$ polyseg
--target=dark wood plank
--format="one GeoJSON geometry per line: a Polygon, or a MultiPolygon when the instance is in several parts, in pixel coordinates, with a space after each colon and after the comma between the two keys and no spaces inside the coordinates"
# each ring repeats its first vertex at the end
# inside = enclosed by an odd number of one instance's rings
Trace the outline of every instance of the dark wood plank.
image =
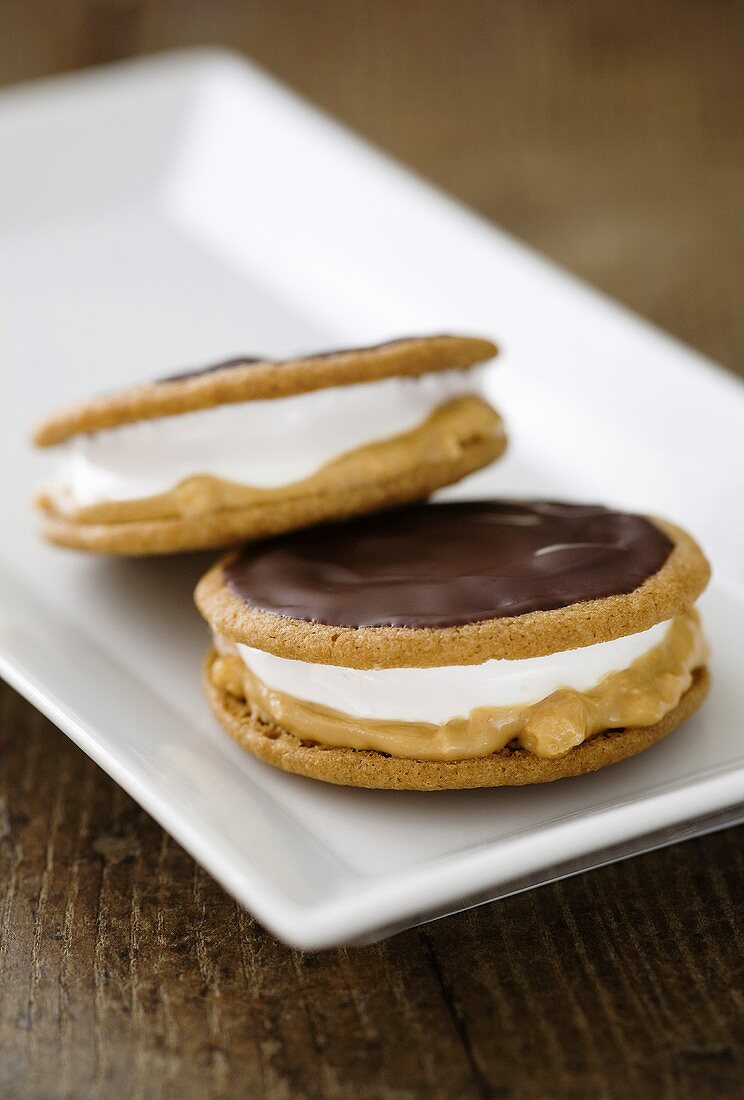
{"type": "MultiPolygon", "coordinates": [[[[278,945],[117,787],[8,687],[0,691],[0,1094],[4,1097],[391,1097],[724,1097],[740,1095],[744,1064],[742,976],[742,829],[729,830],[402,934],[380,945],[308,956],[278,945]]],[[[211,0],[0,0],[0,81],[7,83],[168,47],[220,44],[245,52],[342,119],[523,238],[734,369],[743,369],[744,331],[739,289],[744,271],[744,224],[741,218],[744,6],[736,2],[608,0],[408,0],[211,0]]]]}

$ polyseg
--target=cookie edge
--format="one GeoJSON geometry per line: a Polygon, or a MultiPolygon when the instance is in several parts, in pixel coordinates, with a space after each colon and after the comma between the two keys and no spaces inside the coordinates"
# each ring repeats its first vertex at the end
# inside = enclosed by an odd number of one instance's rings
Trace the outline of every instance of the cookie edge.
{"type": "Polygon", "coordinates": [[[395,377],[413,376],[452,369],[466,369],[498,356],[498,347],[490,341],[479,337],[442,335],[406,338],[379,346],[280,361],[263,361],[170,381],[157,381],[129,388],[111,395],[96,398],[53,412],[40,422],[31,437],[33,445],[43,448],[57,445],[79,434],[114,428],[144,420],[174,416],[227,404],[292,396],[334,386],[343,386],[395,377]]]}
{"type": "Polygon", "coordinates": [[[525,659],[608,641],[642,631],[671,618],[693,605],[710,578],[710,565],[693,538],[675,525],[654,517],[646,517],[672,539],[673,548],[664,566],[631,592],[572,604],[567,607],[443,628],[378,627],[346,627],[308,622],[250,608],[224,584],[224,567],[235,558],[235,551],[222,557],[197,584],[194,596],[198,608],[213,630],[229,640],[265,650],[279,657],[357,669],[478,664],[490,659],[525,659]]]}
{"type": "Polygon", "coordinates": [[[642,752],[669,734],[702,704],[710,689],[710,674],[706,666],[695,671],[692,683],[675,708],[652,727],[635,727],[599,734],[559,757],[547,759],[535,756],[522,749],[503,749],[486,757],[440,762],[396,758],[371,750],[304,745],[300,739],[277,725],[261,721],[249,706],[215,687],[211,681],[210,669],[218,654],[211,648],[205,659],[203,669],[204,688],[213,715],[234,741],[261,761],[284,771],[340,786],[377,789],[430,791],[490,787],[535,785],[590,773],[642,752]]]}
{"type": "Polygon", "coordinates": [[[47,541],[64,548],[118,556],[151,556],[224,548],[238,543],[276,535],[323,522],[339,520],[417,501],[438,489],[457,482],[500,458],[509,443],[503,430],[496,434],[482,437],[465,445],[457,459],[413,465],[408,471],[393,478],[352,486],[347,489],[300,495],[288,501],[259,503],[243,508],[227,509],[188,519],[153,520],[106,524],[87,524],[45,514],[40,531],[47,541]]]}

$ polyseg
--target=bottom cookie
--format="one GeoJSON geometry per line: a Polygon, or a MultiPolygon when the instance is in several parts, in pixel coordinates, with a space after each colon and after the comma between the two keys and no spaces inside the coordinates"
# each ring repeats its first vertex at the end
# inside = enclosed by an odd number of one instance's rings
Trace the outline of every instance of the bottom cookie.
{"type": "Polygon", "coordinates": [[[691,685],[676,707],[659,722],[651,726],[609,731],[581,744],[564,755],[548,759],[538,757],[521,749],[506,748],[487,757],[439,762],[397,758],[373,751],[323,746],[304,742],[275,724],[263,721],[251,706],[215,687],[209,673],[217,654],[212,649],[205,660],[204,673],[205,689],[213,714],[236,742],[259,759],[280,769],[338,785],[380,789],[425,790],[530,785],[588,773],[642,752],[667,735],[698,708],[709,691],[710,677],[705,667],[696,671],[691,685]]]}
{"type": "Polygon", "coordinates": [[[458,481],[499,457],[506,445],[504,434],[496,434],[462,441],[457,456],[422,463],[401,474],[341,489],[301,494],[282,501],[258,502],[249,506],[217,511],[200,516],[110,523],[77,522],[53,511],[46,504],[43,534],[47,540],[59,546],[99,553],[130,556],[165,554],[228,546],[243,541],[272,536],[296,528],[349,517],[422,499],[437,489],[458,481]]]}

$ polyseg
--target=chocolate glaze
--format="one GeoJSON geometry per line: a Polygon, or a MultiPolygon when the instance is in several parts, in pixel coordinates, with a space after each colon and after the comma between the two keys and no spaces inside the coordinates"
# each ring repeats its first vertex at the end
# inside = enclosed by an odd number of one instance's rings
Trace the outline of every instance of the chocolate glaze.
{"type": "Polygon", "coordinates": [[[210,366],[202,367],[159,378],[155,381],[162,382],[173,382],[209,374],[226,369],[231,369],[260,362],[267,362],[268,360],[252,357],[239,357],[232,359],[223,361],[210,366]]]}
{"type": "Polygon", "coordinates": [[[663,531],[641,516],[611,511],[603,507],[540,501],[493,500],[416,505],[345,522],[304,530],[247,546],[224,572],[228,588],[250,607],[300,620],[348,627],[397,626],[418,628],[451,626],[557,608],[597,598],[630,592],[662,567],[673,546],[663,531]]]}
{"type": "MultiPolygon", "coordinates": [[[[194,369],[159,378],[157,382],[170,382],[184,380],[220,371],[257,363],[273,362],[275,361],[267,358],[249,357],[238,357],[209,366],[194,369]]],[[[321,359],[340,354],[346,354],[357,351],[371,351],[401,343],[414,338],[411,337],[400,337],[393,340],[361,348],[353,348],[333,349],[322,352],[316,352],[294,357],[294,359],[321,359]]]]}

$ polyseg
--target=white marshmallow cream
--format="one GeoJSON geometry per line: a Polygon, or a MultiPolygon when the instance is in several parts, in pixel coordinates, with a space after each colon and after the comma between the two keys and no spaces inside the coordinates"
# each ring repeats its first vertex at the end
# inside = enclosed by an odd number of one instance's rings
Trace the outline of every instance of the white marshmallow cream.
{"type": "Polygon", "coordinates": [[[398,377],[329,388],[283,398],[248,401],[135,423],[72,438],[58,448],[59,459],[53,489],[77,508],[107,502],[142,499],[169,491],[191,476],[208,475],[258,488],[278,488],[308,478],[336,457],[369,444],[394,437],[418,427],[440,405],[467,394],[483,395],[483,366],[468,369],[434,372],[415,377],[398,377]]]}
{"type": "Polygon", "coordinates": [[[623,670],[662,641],[670,625],[667,620],[639,633],[577,649],[529,659],[494,659],[476,665],[362,670],[308,663],[280,657],[240,644],[236,648],[247,667],[267,686],[281,693],[359,718],[443,725],[451,719],[467,717],[474,708],[533,704],[563,687],[585,692],[599,683],[609,673],[623,670]]]}

